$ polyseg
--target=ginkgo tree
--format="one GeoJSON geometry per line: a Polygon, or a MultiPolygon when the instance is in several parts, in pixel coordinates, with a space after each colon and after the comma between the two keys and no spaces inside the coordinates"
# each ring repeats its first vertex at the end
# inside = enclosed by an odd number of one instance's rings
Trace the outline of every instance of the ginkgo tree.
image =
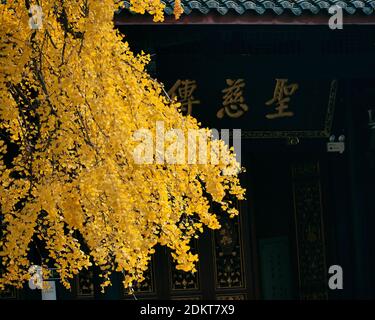
{"type": "MultiPolygon", "coordinates": [[[[213,202],[226,214],[234,216],[238,213],[231,199],[243,199],[244,191],[237,176],[241,169],[233,151],[222,141],[211,137],[210,130],[202,128],[194,117],[181,115],[178,101],[171,101],[165,93],[162,86],[147,74],[146,67],[150,57],[145,54],[133,54],[128,44],[114,27],[113,17],[122,2],[111,0],[7,0],[0,2],[0,234],[0,290],[10,286],[21,287],[30,277],[28,270],[34,264],[35,252],[40,254],[38,263],[45,267],[55,267],[63,285],[69,289],[71,279],[83,269],[95,264],[103,277],[102,287],[109,285],[111,272],[123,272],[124,287],[128,288],[144,279],[144,274],[157,244],[168,246],[179,270],[194,271],[198,256],[191,252],[189,242],[203,231],[204,226],[213,229],[221,228],[216,213],[211,210],[213,202]],[[179,128],[186,132],[193,129],[208,137],[208,144],[220,157],[220,161],[194,164],[138,163],[134,160],[134,150],[139,142],[132,138],[137,130],[144,129],[155,133],[156,122],[163,122],[165,130],[179,128]],[[42,13],[38,21],[34,21],[32,9],[36,4],[42,13]]],[[[138,13],[150,13],[156,21],[162,21],[164,5],[158,0],[132,0],[131,10],[138,13]]],[[[179,1],[175,1],[175,13],[178,18],[182,11],[179,1]]]]}

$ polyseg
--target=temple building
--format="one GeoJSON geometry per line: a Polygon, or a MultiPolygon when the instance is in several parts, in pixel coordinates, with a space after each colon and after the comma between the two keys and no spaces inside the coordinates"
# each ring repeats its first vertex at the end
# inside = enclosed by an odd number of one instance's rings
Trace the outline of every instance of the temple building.
{"type": "MultiPolygon", "coordinates": [[[[245,172],[240,178],[247,191],[246,200],[238,203],[240,216],[233,219],[220,215],[221,230],[207,231],[192,244],[199,257],[198,271],[193,274],[176,270],[166,247],[158,247],[145,281],[136,287],[134,294],[137,299],[214,299],[221,300],[244,299],[317,299],[375,298],[375,200],[375,0],[369,0],[200,0],[182,0],[184,14],[176,21],[173,15],[173,1],[166,0],[164,23],[154,23],[151,16],[134,14],[127,9],[117,12],[114,17],[115,25],[136,52],[144,51],[151,55],[149,73],[163,85],[170,98],[176,97],[181,103],[183,112],[197,118],[205,126],[227,135],[230,143],[240,130],[241,143],[239,152],[245,172]],[[329,278],[341,269],[343,276],[343,288],[332,286],[329,278]]],[[[95,270],[80,274],[75,280],[72,291],[67,291],[57,284],[57,299],[135,299],[122,289],[120,277],[114,276],[114,285],[101,295],[95,270]]],[[[40,293],[27,289],[8,293],[7,298],[41,299],[40,293]]]]}

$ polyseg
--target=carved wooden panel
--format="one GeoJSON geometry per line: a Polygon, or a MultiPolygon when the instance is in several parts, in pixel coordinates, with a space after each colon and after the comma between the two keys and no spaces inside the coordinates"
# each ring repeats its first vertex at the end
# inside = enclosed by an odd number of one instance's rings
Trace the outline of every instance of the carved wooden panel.
{"type": "Polygon", "coordinates": [[[134,291],[135,294],[150,293],[154,293],[155,291],[154,276],[154,258],[151,258],[149,267],[145,273],[144,274],[145,279],[141,282],[140,283],[136,283],[133,287],[134,291]]]}
{"type": "Polygon", "coordinates": [[[244,275],[242,239],[240,228],[240,217],[230,218],[225,214],[219,215],[219,220],[222,227],[221,229],[214,232],[213,242],[215,263],[214,264],[216,288],[224,289],[225,288],[241,288],[245,287],[244,275]]]}
{"type": "MultiPolygon", "coordinates": [[[[169,264],[171,289],[172,291],[187,290],[200,290],[199,275],[199,263],[197,263],[197,272],[194,273],[177,270],[173,261],[171,257],[169,257],[169,264]]],[[[197,252],[198,245],[196,240],[194,239],[191,244],[192,252],[197,252]]]]}
{"type": "Polygon", "coordinates": [[[246,295],[244,294],[236,294],[232,295],[218,295],[216,296],[216,300],[222,300],[226,301],[233,300],[246,300],[246,295]]]}
{"type": "Polygon", "coordinates": [[[198,295],[196,296],[176,296],[172,297],[172,300],[202,300],[202,296],[198,295]]]}
{"type": "Polygon", "coordinates": [[[17,289],[13,288],[7,288],[4,290],[0,290],[0,300],[3,299],[17,299],[17,289]]]}
{"type": "Polygon", "coordinates": [[[93,276],[93,272],[92,268],[87,270],[82,270],[79,274],[76,279],[77,297],[80,298],[94,298],[94,287],[93,276]]]}
{"type": "Polygon", "coordinates": [[[327,273],[325,247],[323,220],[319,163],[317,162],[306,162],[306,163],[293,164],[292,168],[296,231],[297,241],[300,295],[301,299],[327,299],[327,273]]]}

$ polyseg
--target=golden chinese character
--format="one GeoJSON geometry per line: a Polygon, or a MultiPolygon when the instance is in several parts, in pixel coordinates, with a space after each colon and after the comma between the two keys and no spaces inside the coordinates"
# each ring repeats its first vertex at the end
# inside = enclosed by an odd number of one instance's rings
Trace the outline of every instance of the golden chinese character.
{"type": "Polygon", "coordinates": [[[267,114],[266,117],[268,119],[273,119],[283,117],[290,117],[294,115],[294,113],[290,111],[284,111],[289,108],[288,104],[290,101],[290,96],[294,94],[299,87],[297,83],[287,85],[288,79],[276,79],[276,84],[273,98],[265,103],[267,106],[276,105],[277,113],[267,114]]]}
{"type": "Polygon", "coordinates": [[[248,106],[244,103],[243,92],[243,88],[245,87],[245,83],[243,79],[231,80],[233,79],[226,79],[226,84],[227,82],[228,87],[222,90],[223,95],[223,106],[217,113],[217,117],[221,119],[226,114],[232,118],[237,118],[242,116],[248,110],[248,106]]]}
{"type": "Polygon", "coordinates": [[[187,112],[190,116],[192,112],[192,108],[193,104],[199,104],[200,102],[199,100],[195,100],[193,96],[193,93],[197,87],[196,81],[194,80],[180,80],[180,79],[176,81],[176,82],[168,92],[169,96],[172,98],[177,97],[179,102],[181,103],[181,109],[183,112],[187,112]]]}

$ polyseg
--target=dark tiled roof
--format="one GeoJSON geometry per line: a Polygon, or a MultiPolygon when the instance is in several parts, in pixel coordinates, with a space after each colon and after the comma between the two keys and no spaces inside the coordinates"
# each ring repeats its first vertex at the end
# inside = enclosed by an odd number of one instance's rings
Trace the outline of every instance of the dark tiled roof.
{"type": "MultiPolygon", "coordinates": [[[[182,0],[182,4],[184,9],[185,14],[189,14],[194,11],[204,14],[214,11],[216,11],[223,15],[231,12],[239,14],[243,14],[246,12],[254,12],[260,15],[270,12],[273,12],[278,15],[285,13],[291,13],[295,15],[309,14],[327,13],[330,6],[337,5],[343,8],[345,12],[349,14],[362,13],[369,15],[375,13],[375,0],[182,0]]],[[[162,0],[166,5],[165,12],[169,15],[173,14],[173,9],[174,1],[170,0],[162,0]]],[[[129,7],[129,2],[125,1],[126,6],[129,7]]]]}

